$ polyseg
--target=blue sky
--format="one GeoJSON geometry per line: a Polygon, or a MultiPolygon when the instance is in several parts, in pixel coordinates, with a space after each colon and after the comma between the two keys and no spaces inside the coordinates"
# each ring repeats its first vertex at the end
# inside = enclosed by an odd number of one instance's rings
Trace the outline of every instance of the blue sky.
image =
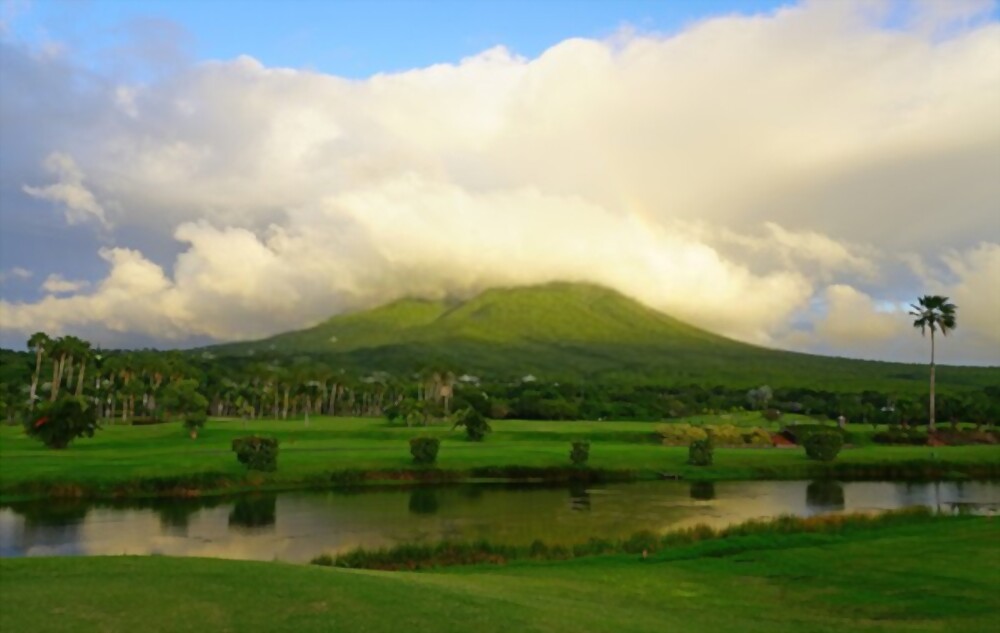
{"type": "Polygon", "coordinates": [[[0,0],[0,346],[19,346],[34,330],[75,334],[106,346],[179,346],[268,335],[405,296],[466,296],[493,286],[576,280],[608,285],[676,317],[734,338],[792,350],[922,362],[925,346],[914,341],[905,306],[923,293],[946,294],[960,306],[960,328],[942,352],[944,362],[996,363],[1000,356],[1000,223],[1000,117],[1000,12],[991,0],[618,1],[396,2],[60,1],[0,0]]]}
{"type": "Polygon", "coordinates": [[[28,42],[61,41],[86,54],[93,65],[105,65],[107,49],[129,38],[129,25],[153,26],[152,20],[168,20],[181,28],[173,34],[182,50],[197,59],[230,59],[247,53],[268,66],[304,68],[354,78],[459,60],[500,44],[520,55],[533,58],[554,44],[571,37],[604,38],[623,28],[670,34],[699,19],[730,13],[751,14],[770,11],[784,3],[771,0],[703,0],[695,2],[624,1],[511,0],[503,1],[407,0],[383,1],[261,0],[242,2],[227,0],[50,0],[35,2],[14,2],[8,10],[18,12],[12,23],[15,36],[28,42]]]}

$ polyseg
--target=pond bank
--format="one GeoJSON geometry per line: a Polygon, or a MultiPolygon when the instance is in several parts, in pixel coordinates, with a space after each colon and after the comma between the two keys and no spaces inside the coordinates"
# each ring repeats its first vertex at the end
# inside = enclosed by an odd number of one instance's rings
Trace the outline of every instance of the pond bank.
{"type": "MultiPolygon", "coordinates": [[[[63,630],[142,630],[157,633],[192,629],[192,622],[207,630],[325,632],[331,629],[394,633],[403,621],[414,631],[498,633],[515,630],[542,630],[554,632],[639,633],[681,630],[691,633],[738,630],[751,632],[848,631],[891,633],[917,630],[994,631],[1000,584],[1000,552],[995,545],[1000,523],[983,517],[886,527],[820,544],[796,543],[794,548],[747,549],[733,554],[706,552],[695,558],[662,564],[632,554],[595,557],[573,561],[515,562],[506,566],[461,567],[416,573],[362,571],[280,563],[157,556],[60,557],[0,559],[0,586],[5,608],[0,609],[0,631],[40,631],[53,629],[53,596],[58,596],[58,626],[63,630]]],[[[799,537],[775,537],[786,545],[799,537]]]]}
{"type": "Polygon", "coordinates": [[[714,481],[754,481],[820,479],[844,481],[909,481],[916,482],[977,480],[981,481],[1000,480],[1000,461],[976,463],[935,460],[908,460],[871,463],[834,462],[830,463],[808,462],[767,466],[731,467],[721,464],[705,467],[686,466],[670,471],[590,468],[582,467],[488,466],[469,469],[413,468],[390,469],[345,469],[314,473],[302,479],[292,479],[272,474],[249,472],[241,476],[230,473],[198,473],[136,478],[128,481],[98,483],[68,480],[48,481],[24,481],[0,487],[0,502],[48,498],[69,499],[185,498],[259,491],[350,489],[359,487],[465,483],[597,483],[659,480],[714,481]]]}

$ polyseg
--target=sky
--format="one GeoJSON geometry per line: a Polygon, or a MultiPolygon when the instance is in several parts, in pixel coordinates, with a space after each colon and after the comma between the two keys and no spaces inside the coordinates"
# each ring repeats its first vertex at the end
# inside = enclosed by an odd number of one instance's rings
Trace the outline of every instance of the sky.
{"type": "Polygon", "coordinates": [[[485,288],[566,280],[606,284],[680,319],[734,338],[785,350],[923,363],[929,351],[906,312],[919,295],[944,294],[959,306],[958,328],[937,350],[941,362],[1000,365],[1000,12],[992,1],[815,0],[803,2],[137,2],[4,0],[0,6],[0,345],[19,348],[33,331],[82,336],[106,347],[180,347],[265,336],[406,296],[465,298],[485,288]]]}

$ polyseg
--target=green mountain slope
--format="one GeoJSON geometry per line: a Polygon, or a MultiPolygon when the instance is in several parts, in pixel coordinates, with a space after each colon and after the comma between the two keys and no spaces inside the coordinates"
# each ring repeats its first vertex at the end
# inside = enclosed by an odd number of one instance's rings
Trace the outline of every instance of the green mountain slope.
{"type": "MultiPolygon", "coordinates": [[[[556,283],[537,286],[492,289],[463,302],[403,299],[369,311],[337,316],[311,328],[283,334],[259,341],[211,347],[217,355],[260,358],[278,355],[312,355],[341,367],[358,370],[383,370],[399,374],[431,365],[446,365],[457,371],[499,378],[519,377],[529,373],[551,380],[587,378],[618,382],[697,383],[708,385],[787,385],[829,388],[914,390],[923,387],[928,372],[923,366],[832,358],[767,349],[727,339],[672,318],[610,289],[587,284],[556,283]]],[[[1000,382],[1000,368],[940,368],[937,380],[944,386],[981,386],[1000,382]]]]}

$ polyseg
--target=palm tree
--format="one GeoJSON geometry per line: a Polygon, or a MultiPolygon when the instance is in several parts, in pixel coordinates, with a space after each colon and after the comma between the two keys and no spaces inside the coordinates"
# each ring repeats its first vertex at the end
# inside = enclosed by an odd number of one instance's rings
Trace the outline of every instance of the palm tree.
{"type": "Polygon", "coordinates": [[[49,353],[53,361],[53,374],[52,385],[50,395],[50,400],[55,401],[58,396],[62,380],[66,358],[70,355],[69,344],[65,337],[61,337],[52,341],[49,345],[49,353]]]}
{"type": "Polygon", "coordinates": [[[80,363],[75,395],[80,397],[83,393],[85,374],[88,360],[93,358],[94,354],[91,345],[88,341],[80,340],[77,346],[76,352],[79,356],[80,363]]]}
{"type": "Polygon", "coordinates": [[[948,302],[948,297],[927,295],[918,298],[918,304],[911,304],[912,310],[910,315],[918,318],[914,321],[913,327],[921,329],[923,336],[929,327],[931,334],[930,388],[929,411],[929,432],[935,432],[935,338],[935,331],[939,329],[943,335],[956,328],[956,306],[948,302]]]}
{"type": "Polygon", "coordinates": [[[43,356],[52,343],[52,341],[48,335],[43,332],[37,332],[30,337],[27,343],[29,349],[34,350],[36,357],[36,363],[31,385],[29,399],[29,409],[33,410],[35,403],[37,389],[43,356]]]}

